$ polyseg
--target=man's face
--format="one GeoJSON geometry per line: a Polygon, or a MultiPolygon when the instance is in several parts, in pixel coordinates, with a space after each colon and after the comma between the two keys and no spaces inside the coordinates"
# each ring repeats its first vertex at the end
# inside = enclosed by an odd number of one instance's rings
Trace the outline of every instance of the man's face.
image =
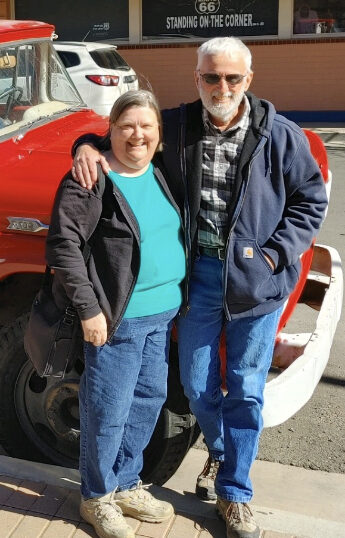
{"type": "Polygon", "coordinates": [[[243,98],[244,93],[249,87],[253,76],[253,72],[248,72],[244,59],[240,55],[231,60],[226,54],[204,56],[195,72],[195,80],[203,105],[209,113],[212,119],[215,119],[221,122],[227,122],[233,118],[237,114],[239,106],[243,98]],[[232,84],[226,81],[225,75],[245,75],[237,84],[232,84]],[[215,74],[223,76],[218,81],[209,83],[205,79],[207,74],[215,74]]]}

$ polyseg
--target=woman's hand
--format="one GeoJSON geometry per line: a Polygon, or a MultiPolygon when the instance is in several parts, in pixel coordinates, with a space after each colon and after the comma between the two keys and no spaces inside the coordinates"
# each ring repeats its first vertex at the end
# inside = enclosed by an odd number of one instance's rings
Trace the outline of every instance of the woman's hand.
{"type": "Polygon", "coordinates": [[[81,323],[84,335],[84,340],[91,343],[95,346],[100,346],[104,345],[107,340],[107,324],[106,319],[103,313],[99,313],[99,314],[89,319],[85,320],[81,320],[81,323]]]}
{"type": "Polygon", "coordinates": [[[81,186],[90,190],[97,181],[97,163],[101,163],[100,164],[104,173],[107,174],[110,170],[109,164],[105,157],[91,144],[82,144],[77,148],[72,167],[72,173],[73,177],[81,186]]]}

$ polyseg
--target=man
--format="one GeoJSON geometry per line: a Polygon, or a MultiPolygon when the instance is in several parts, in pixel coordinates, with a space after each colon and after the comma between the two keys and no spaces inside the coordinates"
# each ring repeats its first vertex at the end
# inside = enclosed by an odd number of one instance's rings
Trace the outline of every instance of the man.
{"type": "MultiPolygon", "coordinates": [[[[310,245],[321,223],[327,200],[321,175],[304,135],[298,126],[277,114],[272,104],[247,92],[253,77],[250,51],[240,40],[233,38],[214,38],[199,47],[195,78],[200,100],[175,109],[163,111],[164,131],[164,148],[161,160],[169,175],[172,192],[181,204],[184,194],[186,243],[188,274],[185,286],[185,306],[178,321],[178,332],[181,379],[192,410],[200,425],[210,454],[204,469],[197,479],[196,493],[204,499],[216,498],[216,509],[227,524],[227,537],[258,538],[260,533],[248,505],[253,493],[249,473],[256,455],[262,424],[263,391],[271,361],[276,331],[283,304],[297,282],[300,269],[299,257],[310,245]],[[218,350],[220,335],[224,327],[226,335],[227,368],[226,375],[227,395],[222,393],[218,350]]],[[[83,186],[90,185],[94,175],[95,161],[105,162],[90,146],[81,146],[75,161],[75,172],[83,186]]],[[[97,143],[97,138],[88,136],[81,140],[97,143]]]]}

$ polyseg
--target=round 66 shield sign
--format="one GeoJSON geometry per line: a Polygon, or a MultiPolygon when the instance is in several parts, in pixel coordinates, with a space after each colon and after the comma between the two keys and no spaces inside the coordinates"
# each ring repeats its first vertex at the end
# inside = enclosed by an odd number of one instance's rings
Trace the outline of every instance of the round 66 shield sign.
{"type": "Polygon", "coordinates": [[[208,14],[212,14],[216,13],[219,9],[220,5],[220,0],[195,0],[195,8],[198,13],[203,15],[208,14]]]}

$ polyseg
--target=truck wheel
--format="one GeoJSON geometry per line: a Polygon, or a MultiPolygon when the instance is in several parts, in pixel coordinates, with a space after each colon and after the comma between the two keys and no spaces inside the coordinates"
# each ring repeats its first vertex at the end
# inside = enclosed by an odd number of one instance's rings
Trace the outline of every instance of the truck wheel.
{"type": "Polygon", "coordinates": [[[172,341],[170,350],[168,382],[168,395],[149,445],[144,452],[144,464],[142,475],[145,481],[154,483],[160,485],[164,484],[175,472],[181,463],[187,452],[200,432],[199,426],[194,416],[190,411],[188,401],[184,394],[180,381],[179,373],[177,344],[172,341]]]}
{"type": "MultiPolygon", "coordinates": [[[[0,329],[0,443],[10,456],[68,467],[78,468],[79,450],[79,419],[78,396],[79,381],[83,368],[82,357],[78,358],[72,371],[67,374],[64,379],[48,378],[40,378],[35,372],[25,354],[23,344],[23,337],[29,314],[23,314],[12,326],[0,329]]],[[[189,410],[188,403],[183,394],[178,375],[176,344],[172,344],[168,398],[150,443],[145,452],[142,478],[146,481],[162,484],[171,477],[182,461],[190,446],[194,431],[197,426],[194,417],[189,410]]]]}

